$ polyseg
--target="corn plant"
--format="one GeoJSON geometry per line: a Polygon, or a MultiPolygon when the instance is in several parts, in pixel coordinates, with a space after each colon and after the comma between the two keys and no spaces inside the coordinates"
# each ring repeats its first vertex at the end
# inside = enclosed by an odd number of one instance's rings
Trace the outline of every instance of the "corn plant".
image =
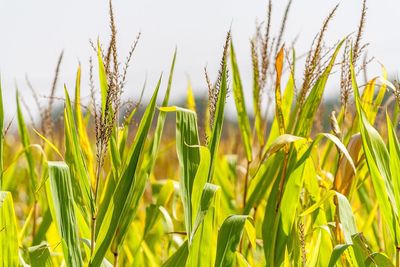
{"type": "Polygon", "coordinates": [[[306,54],[303,74],[298,78],[297,66],[301,60],[296,54],[295,45],[285,45],[283,40],[292,1],[288,2],[277,35],[273,36],[272,1],[269,1],[265,23],[256,27],[255,35],[250,41],[253,83],[251,88],[245,88],[238,61],[233,29],[226,34],[219,71],[213,84],[209,74],[205,72],[208,90],[207,108],[203,111],[197,106],[193,90],[189,84],[186,104],[180,105],[169,103],[178,51],[174,52],[166,83],[163,74],[153,85],[152,96],[142,109],[142,98],[126,109],[122,97],[129,65],[136,49],[140,35],[135,40],[123,65],[119,60],[114,12],[110,1],[110,40],[105,50],[100,40],[91,43],[96,56],[89,60],[89,87],[92,99],[86,104],[81,99],[81,76],[84,66],[78,66],[73,94],[65,84],[61,121],[51,117],[55,112],[54,97],[63,54],[59,57],[47,107],[43,109],[35,95],[36,103],[40,110],[41,128],[27,122],[21,88],[16,93],[18,133],[13,133],[5,122],[1,83],[0,90],[0,266],[289,266],[400,266],[400,226],[399,222],[400,188],[400,144],[398,134],[400,87],[398,82],[389,82],[384,67],[380,78],[359,80],[369,61],[359,62],[367,47],[361,42],[366,20],[366,1],[362,2],[361,16],[357,31],[328,48],[324,45],[326,33],[339,7],[334,7],[325,20],[306,54]],[[326,115],[323,96],[333,71],[340,71],[340,104],[326,115]],[[233,123],[224,118],[227,96],[234,98],[237,120],[233,123]]]}

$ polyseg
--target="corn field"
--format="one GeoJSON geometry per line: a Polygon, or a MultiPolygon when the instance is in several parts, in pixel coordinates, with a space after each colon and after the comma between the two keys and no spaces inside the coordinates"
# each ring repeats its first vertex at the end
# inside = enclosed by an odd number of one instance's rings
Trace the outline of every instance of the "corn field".
{"type": "Polygon", "coordinates": [[[291,4],[290,0],[278,28],[271,20],[272,4],[269,0],[266,21],[257,27],[250,41],[253,80],[251,88],[244,88],[234,45],[234,29],[228,31],[222,53],[219,72],[214,76],[205,72],[208,100],[205,110],[198,109],[192,88],[188,88],[185,104],[177,106],[170,103],[170,91],[174,90],[173,73],[179,50],[173,52],[169,71],[156,81],[150,81],[152,98],[144,104],[141,98],[127,108],[122,98],[129,64],[140,41],[139,33],[124,63],[119,61],[114,14],[110,1],[110,39],[104,49],[100,40],[91,43],[94,53],[87,66],[90,82],[81,82],[81,66],[77,67],[75,88],[64,87],[63,110],[56,116],[54,97],[62,55],[59,59],[53,84],[46,107],[36,99],[42,124],[30,123],[19,92],[16,96],[17,112],[14,132],[4,115],[4,100],[0,97],[0,126],[3,133],[0,140],[0,266],[246,266],[400,266],[400,143],[398,137],[400,86],[396,81],[390,81],[384,67],[380,77],[368,79],[366,71],[369,62],[362,36],[366,19],[366,1],[362,2],[358,29],[329,47],[325,43],[325,36],[337,10],[337,6],[329,13],[303,59],[304,70],[301,74],[296,68],[301,57],[296,55],[295,44],[289,46],[283,39],[291,4]],[[328,81],[334,72],[340,73],[340,80],[336,87],[341,98],[336,107],[326,111],[323,100],[328,81]],[[226,123],[224,116],[227,96],[234,99],[236,121],[233,126],[226,123]],[[91,91],[90,103],[81,102],[81,89],[91,91]],[[81,88],[81,84],[88,84],[89,88],[81,88]]]}

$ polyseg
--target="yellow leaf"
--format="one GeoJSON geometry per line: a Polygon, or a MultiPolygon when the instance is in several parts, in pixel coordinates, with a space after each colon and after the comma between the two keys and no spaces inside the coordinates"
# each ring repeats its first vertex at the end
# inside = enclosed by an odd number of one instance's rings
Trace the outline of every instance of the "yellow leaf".
{"type": "Polygon", "coordinates": [[[275,65],[276,71],[276,88],[275,92],[276,104],[276,115],[278,119],[279,129],[280,135],[283,135],[285,132],[285,126],[283,114],[282,109],[281,85],[281,79],[283,66],[284,54],[284,50],[282,46],[277,56],[275,65]]]}
{"type": "Polygon", "coordinates": [[[194,111],[196,111],[196,107],[195,100],[192,87],[190,81],[188,81],[187,92],[187,109],[194,111]]]}

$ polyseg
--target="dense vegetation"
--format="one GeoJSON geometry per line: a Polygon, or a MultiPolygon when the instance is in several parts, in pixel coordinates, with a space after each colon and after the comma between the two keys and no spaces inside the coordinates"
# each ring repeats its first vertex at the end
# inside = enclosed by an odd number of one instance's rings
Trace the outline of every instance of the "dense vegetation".
{"type": "Polygon", "coordinates": [[[47,107],[36,98],[42,124],[27,123],[20,95],[16,95],[18,134],[13,134],[5,122],[3,101],[0,97],[0,126],[3,132],[0,141],[0,266],[7,266],[118,266],[400,266],[400,143],[397,136],[400,96],[399,84],[388,82],[384,68],[382,77],[369,80],[361,75],[368,64],[362,39],[366,15],[366,4],[364,0],[358,30],[331,47],[324,46],[324,36],[338,7],[329,14],[306,56],[302,79],[297,79],[295,49],[282,43],[291,1],[287,6],[277,36],[273,35],[271,17],[272,4],[270,0],[266,21],[258,27],[251,41],[251,52],[253,67],[253,88],[250,94],[243,87],[231,32],[227,34],[219,71],[215,84],[205,72],[209,93],[208,105],[204,115],[196,107],[193,93],[189,87],[186,107],[172,106],[169,100],[177,51],[173,56],[169,74],[155,83],[153,94],[143,113],[139,112],[140,100],[128,109],[120,98],[126,83],[127,69],[139,39],[135,41],[125,63],[118,62],[116,31],[112,7],[110,2],[111,39],[107,48],[103,49],[101,43],[91,44],[97,56],[89,61],[91,100],[86,106],[81,101],[81,66],[77,71],[75,89],[71,98],[71,90],[65,87],[65,102],[61,121],[54,118],[54,98],[61,55],[47,107]],[[340,72],[340,106],[335,110],[325,110],[322,100],[328,79],[334,71],[340,72]],[[234,98],[237,114],[237,128],[223,126],[227,94],[234,98]],[[325,113],[330,114],[330,128],[320,127],[325,113]],[[252,117],[244,99],[248,95],[252,96],[252,117]],[[175,131],[171,131],[166,123],[167,117],[173,118],[175,131]],[[167,78],[167,88],[162,88],[161,80],[167,78]],[[99,89],[93,80],[98,76],[99,89]]]}

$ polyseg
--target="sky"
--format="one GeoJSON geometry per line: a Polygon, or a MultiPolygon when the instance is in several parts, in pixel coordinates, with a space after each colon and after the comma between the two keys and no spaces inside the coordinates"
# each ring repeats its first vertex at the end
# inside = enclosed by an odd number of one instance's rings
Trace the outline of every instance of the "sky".
{"type": "MultiPolygon", "coordinates": [[[[203,0],[199,1],[187,0],[113,0],[118,32],[119,55],[123,61],[137,34],[142,33],[141,38],[128,73],[128,82],[123,97],[137,99],[147,76],[146,98],[150,96],[160,74],[164,72],[164,90],[174,49],[178,48],[178,54],[171,97],[175,102],[184,97],[188,81],[190,81],[196,95],[206,95],[206,84],[203,70],[206,65],[212,79],[216,78],[226,32],[231,28],[240,69],[247,93],[251,92],[251,69],[249,40],[254,32],[256,21],[261,22],[266,18],[267,0],[203,0]]],[[[109,38],[108,15],[108,0],[73,0],[65,1],[43,0],[29,1],[25,0],[0,0],[0,72],[7,118],[15,116],[15,90],[18,89],[28,106],[33,108],[33,100],[24,79],[27,74],[43,102],[47,101],[45,96],[49,94],[59,53],[64,50],[64,57],[61,67],[57,95],[62,96],[63,83],[72,93],[78,62],[82,64],[83,71],[82,82],[83,98],[87,100],[89,95],[88,62],[90,56],[96,57],[89,44],[89,39],[100,39],[107,44],[109,38]]],[[[339,3],[339,9],[327,33],[327,44],[333,45],[336,41],[357,30],[361,7],[361,0],[344,1],[318,0],[293,0],[284,40],[289,43],[298,35],[296,50],[299,55],[308,50],[315,35],[319,30],[325,17],[334,6],[339,3]]],[[[369,66],[370,78],[381,74],[379,62],[383,64],[393,76],[398,74],[400,35],[397,30],[400,0],[368,0],[368,10],[364,41],[369,43],[368,54],[376,58],[369,66]]],[[[272,29],[275,33],[279,31],[280,21],[287,2],[283,0],[273,0],[273,14],[272,29]]],[[[338,94],[337,82],[330,84],[327,94],[334,97],[338,94]]],[[[232,106],[234,101],[228,100],[228,106],[232,106]]],[[[301,79],[301,66],[297,74],[301,79]]]]}

